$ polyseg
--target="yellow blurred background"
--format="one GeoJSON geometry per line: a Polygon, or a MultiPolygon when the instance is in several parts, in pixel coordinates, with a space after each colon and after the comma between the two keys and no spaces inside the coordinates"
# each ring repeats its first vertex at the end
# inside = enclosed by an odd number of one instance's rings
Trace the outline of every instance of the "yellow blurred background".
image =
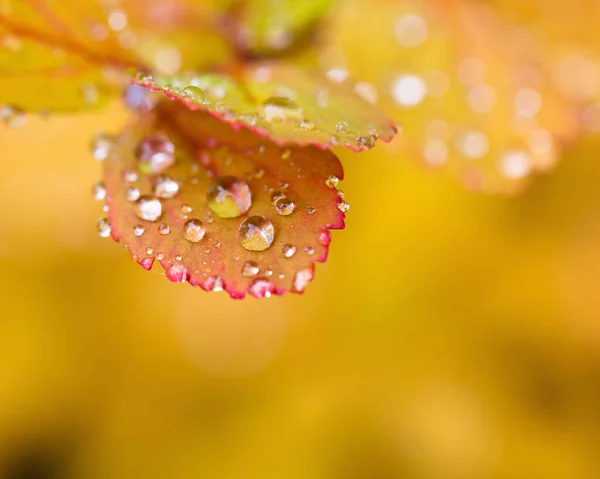
{"type": "Polygon", "coordinates": [[[159,265],[148,273],[133,262],[123,247],[96,235],[96,222],[103,214],[89,191],[101,173],[89,150],[90,137],[101,130],[116,134],[128,115],[116,102],[99,113],[46,118],[29,117],[25,128],[0,128],[3,171],[0,177],[0,284],[2,312],[0,323],[0,479],[92,479],[179,478],[236,479],[600,479],[600,173],[600,138],[588,136],[566,152],[554,172],[536,178],[523,194],[511,198],[471,193],[450,178],[417,165],[407,154],[382,145],[359,155],[339,149],[347,178],[340,184],[351,204],[345,231],[334,232],[328,263],[317,265],[315,279],[303,295],[233,301],[224,293],[210,293],[167,281],[159,265]]]}

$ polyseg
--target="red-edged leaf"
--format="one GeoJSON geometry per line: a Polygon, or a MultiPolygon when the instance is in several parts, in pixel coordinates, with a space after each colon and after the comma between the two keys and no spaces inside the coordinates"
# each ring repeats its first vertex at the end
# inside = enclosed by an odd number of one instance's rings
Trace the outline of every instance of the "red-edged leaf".
{"type": "Polygon", "coordinates": [[[217,35],[212,19],[216,14],[212,9],[202,7],[192,0],[157,0],[149,3],[139,0],[124,0],[115,4],[98,0],[65,1],[29,0],[5,0],[0,6],[0,104],[9,104],[24,110],[71,111],[86,107],[95,107],[104,103],[110,93],[120,90],[125,82],[124,70],[128,67],[147,68],[165,73],[174,73],[181,68],[200,68],[222,62],[229,54],[225,41],[217,35]],[[201,43],[204,48],[196,48],[201,43]]]}
{"type": "MultiPolygon", "coordinates": [[[[522,190],[534,174],[552,170],[563,149],[579,135],[577,104],[566,97],[554,80],[552,66],[547,63],[549,51],[541,35],[517,25],[498,15],[487,4],[467,0],[419,2],[378,0],[365,9],[361,0],[350,0],[343,3],[331,29],[330,67],[342,65],[371,84],[363,86],[378,94],[380,103],[388,114],[402,123],[404,142],[397,141],[390,147],[399,152],[401,147],[431,167],[446,170],[472,190],[494,193],[514,193],[522,190]],[[356,24],[361,26],[361,36],[356,35],[356,24]]],[[[569,72],[572,83],[578,74],[569,72]]]]}
{"type": "MultiPolygon", "coordinates": [[[[148,270],[157,258],[173,282],[187,282],[207,290],[225,289],[233,298],[241,298],[247,293],[260,297],[291,291],[302,292],[313,275],[313,263],[326,260],[330,236],[329,229],[344,228],[345,202],[340,198],[331,177],[342,178],[342,165],[333,153],[312,147],[283,148],[246,130],[235,130],[203,111],[193,112],[164,99],[153,112],[143,116],[116,139],[110,154],[104,163],[104,181],[112,237],[125,245],[137,262],[148,270]],[[271,222],[274,233],[272,244],[263,251],[248,251],[240,242],[240,227],[248,218],[262,216],[271,222]],[[222,190],[214,213],[209,207],[207,196],[217,191],[214,184],[223,184],[232,176],[241,181],[231,196],[222,190]],[[281,195],[295,204],[290,215],[279,215],[272,201],[274,195],[281,195]],[[178,192],[171,198],[165,185],[165,177],[178,184],[178,192]],[[160,216],[150,207],[160,201],[160,216]],[[244,189],[244,181],[249,190],[252,201],[244,189]],[[204,229],[195,228],[199,221],[204,229]],[[222,218],[238,214],[235,218],[222,218]]],[[[264,248],[269,228],[258,231],[245,229],[245,240],[264,248]],[[253,236],[252,231],[266,235],[253,236]]],[[[286,204],[284,200],[279,203],[280,210],[286,204]]]]}
{"type": "Polygon", "coordinates": [[[214,116],[234,125],[241,125],[280,144],[314,145],[323,148],[339,145],[358,151],[373,147],[377,139],[390,141],[396,133],[396,126],[376,108],[357,95],[350,83],[332,73],[333,79],[307,72],[286,64],[264,64],[249,67],[235,77],[227,74],[203,74],[189,73],[168,77],[155,77],[145,74],[138,76],[136,83],[152,90],[162,90],[169,98],[179,100],[191,110],[207,110],[214,116]]]}

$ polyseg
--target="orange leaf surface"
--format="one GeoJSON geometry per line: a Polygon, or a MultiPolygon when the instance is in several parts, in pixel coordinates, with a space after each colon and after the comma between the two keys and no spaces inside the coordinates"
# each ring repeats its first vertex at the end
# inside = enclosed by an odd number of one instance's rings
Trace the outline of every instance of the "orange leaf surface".
{"type": "Polygon", "coordinates": [[[341,164],[333,153],[312,147],[283,148],[244,129],[237,131],[203,111],[191,111],[164,99],[153,112],[144,115],[117,137],[104,164],[104,186],[109,218],[99,224],[101,236],[107,236],[109,230],[114,239],[123,243],[137,262],[148,270],[157,258],[171,281],[189,283],[207,290],[226,290],[233,298],[241,298],[247,293],[259,297],[291,291],[302,292],[313,276],[313,263],[326,260],[330,236],[329,229],[343,228],[347,204],[340,197],[335,186],[343,174],[341,164]]]}
{"type": "Polygon", "coordinates": [[[380,110],[358,96],[347,82],[342,82],[340,78],[329,78],[307,72],[285,64],[265,64],[248,67],[237,76],[222,74],[207,74],[187,73],[172,77],[139,75],[136,83],[152,90],[161,90],[170,98],[179,100],[191,110],[207,110],[214,116],[235,125],[241,125],[280,144],[314,145],[323,148],[341,145],[358,152],[373,147],[377,139],[390,141],[396,133],[396,127],[380,110]]]}

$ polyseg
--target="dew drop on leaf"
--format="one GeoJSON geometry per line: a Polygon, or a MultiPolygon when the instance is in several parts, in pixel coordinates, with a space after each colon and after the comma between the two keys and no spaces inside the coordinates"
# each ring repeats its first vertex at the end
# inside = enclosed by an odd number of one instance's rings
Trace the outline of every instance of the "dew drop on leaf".
{"type": "Polygon", "coordinates": [[[280,199],[281,199],[285,198],[285,194],[282,192],[277,190],[273,192],[271,196],[271,201],[274,206],[280,199]]]}
{"type": "Polygon", "coordinates": [[[309,205],[306,209],[307,214],[311,215],[315,213],[316,211],[316,209],[314,207],[310,206],[309,205]]]}
{"type": "Polygon", "coordinates": [[[139,218],[144,220],[153,222],[158,220],[162,214],[162,205],[159,199],[148,196],[142,196],[135,202],[135,213],[139,218]]]}
{"type": "Polygon", "coordinates": [[[259,272],[259,268],[256,262],[252,261],[246,261],[242,267],[242,275],[245,277],[252,277],[256,276],[259,272]]]}
{"type": "Polygon", "coordinates": [[[339,182],[339,180],[336,176],[330,175],[329,175],[326,180],[325,183],[327,187],[332,188],[336,188],[339,182]]]}
{"type": "Polygon", "coordinates": [[[142,139],[138,146],[137,153],[138,163],[140,171],[145,174],[156,174],[161,173],[173,165],[175,158],[175,148],[172,142],[163,133],[154,133],[142,139]]]}
{"type": "Polygon", "coordinates": [[[295,208],[294,202],[285,197],[284,197],[277,200],[275,204],[275,208],[278,214],[283,216],[287,216],[292,214],[295,208]]]}
{"type": "Polygon", "coordinates": [[[283,253],[284,257],[289,258],[293,257],[295,255],[296,251],[296,247],[290,244],[286,244],[283,248],[283,253]]]}
{"type": "Polygon", "coordinates": [[[123,177],[126,182],[131,183],[138,181],[138,175],[136,171],[132,169],[126,169],[123,173],[123,177]]]}
{"type": "Polygon", "coordinates": [[[343,200],[336,205],[341,212],[346,213],[350,208],[350,204],[347,202],[343,200]]]}
{"type": "Polygon", "coordinates": [[[275,97],[270,97],[264,101],[260,108],[260,114],[267,122],[286,121],[295,121],[299,122],[303,120],[303,115],[302,111],[296,103],[287,97],[279,96],[273,96],[275,97]]]}
{"type": "Polygon", "coordinates": [[[95,160],[101,161],[105,160],[109,155],[114,142],[113,138],[108,135],[104,133],[96,135],[93,139],[91,143],[91,151],[93,156],[95,160]]]}
{"type": "Polygon", "coordinates": [[[103,182],[101,181],[97,181],[99,182],[95,183],[92,189],[93,198],[98,201],[102,201],[105,199],[106,195],[106,189],[103,182]]]}
{"type": "Polygon", "coordinates": [[[270,220],[262,216],[251,216],[242,222],[239,229],[239,239],[242,246],[249,251],[262,251],[268,249],[271,245],[274,239],[274,227],[270,220]]]}
{"type": "Polygon", "coordinates": [[[190,219],[185,222],[183,229],[185,239],[193,243],[196,243],[202,240],[205,234],[205,228],[203,224],[200,220],[196,219],[190,219]]]}
{"type": "Polygon", "coordinates": [[[137,237],[139,237],[143,235],[145,231],[145,229],[143,226],[139,225],[135,225],[133,229],[133,234],[137,237]]]}
{"type": "Polygon", "coordinates": [[[252,204],[250,188],[246,182],[234,176],[225,176],[218,178],[212,183],[207,192],[208,208],[216,215],[221,218],[236,218],[246,213],[250,208],[252,204]]]}
{"type": "Polygon", "coordinates": [[[179,191],[179,184],[171,178],[167,177],[159,177],[156,182],[154,190],[154,194],[159,198],[163,198],[168,199],[175,197],[179,191]]]}
{"type": "Polygon", "coordinates": [[[196,86],[191,85],[184,88],[183,92],[186,97],[191,100],[195,103],[202,104],[206,102],[206,96],[203,90],[196,86]]]}
{"type": "Polygon", "coordinates": [[[99,236],[105,238],[110,236],[111,230],[111,226],[107,218],[102,218],[98,221],[97,226],[97,231],[99,236]]]}
{"type": "Polygon", "coordinates": [[[136,187],[128,187],[126,191],[126,198],[127,200],[132,202],[138,200],[140,196],[140,190],[136,187]]]}
{"type": "Polygon", "coordinates": [[[160,225],[159,223],[158,230],[159,234],[164,235],[168,235],[170,232],[170,226],[166,224],[162,223],[160,225]]]}

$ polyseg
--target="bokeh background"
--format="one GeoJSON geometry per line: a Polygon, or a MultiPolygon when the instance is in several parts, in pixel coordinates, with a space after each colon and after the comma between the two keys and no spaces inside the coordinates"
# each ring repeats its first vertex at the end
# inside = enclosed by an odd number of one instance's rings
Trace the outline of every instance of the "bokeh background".
{"type": "Polygon", "coordinates": [[[29,119],[25,128],[0,130],[3,171],[0,177],[0,284],[2,312],[0,323],[0,478],[125,478],[448,479],[594,479],[600,477],[600,187],[600,139],[587,135],[567,150],[553,173],[537,178],[521,195],[510,197],[471,193],[449,177],[419,166],[408,154],[380,147],[359,155],[338,150],[347,174],[342,186],[351,205],[346,230],[334,233],[328,262],[317,267],[315,279],[303,295],[233,301],[224,293],[211,293],[168,282],[159,267],[148,273],[133,263],[122,247],[97,236],[94,225],[102,214],[89,189],[100,176],[100,165],[90,158],[89,140],[96,131],[116,131],[129,114],[116,102],[97,113],[29,119]]]}

